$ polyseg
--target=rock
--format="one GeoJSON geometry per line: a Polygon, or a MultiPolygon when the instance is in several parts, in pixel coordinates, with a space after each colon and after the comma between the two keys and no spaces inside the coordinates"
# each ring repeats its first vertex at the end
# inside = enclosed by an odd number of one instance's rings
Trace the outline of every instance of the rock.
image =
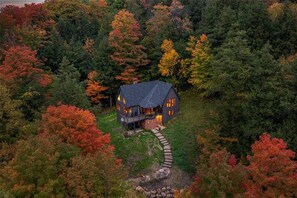
{"type": "Polygon", "coordinates": [[[166,197],[166,193],[161,193],[162,198],[163,197],[166,197]]]}
{"type": "Polygon", "coordinates": [[[166,191],[166,187],[163,187],[162,190],[164,193],[166,191]]]}
{"type": "Polygon", "coordinates": [[[141,192],[145,191],[144,190],[141,186],[137,186],[136,189],[136,191],[141,192]]]}
{"type": "Polygon", "coordinates": [[[165,197],[170,198],[172,197],[171,194],[166,194],[168,195],[165,197]]]}
{"type": "Polygon", "coordinates": [[[146,191],[145,194],[148,198],[151,194],[151,192],[150,191],[146,191]]]}
{"type": "Polygon", "coordinates": [[[156,193],[156,191],[154,190],[150,192],[152,193],[150,194],[155,195],[156,193]]]}
{"type": "Polygon", "coordinates": [[[167,186],[167,190],[171,190],[171,187],[169,186],[167,186]]]}

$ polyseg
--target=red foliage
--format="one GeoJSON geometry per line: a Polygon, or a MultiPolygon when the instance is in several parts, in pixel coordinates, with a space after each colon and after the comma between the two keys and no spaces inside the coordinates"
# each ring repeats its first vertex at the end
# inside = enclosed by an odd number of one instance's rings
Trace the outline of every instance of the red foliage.
{"type": "Polygon", "coordinates": [[[260,138],[260,140],[255,142],[252,146],[252,151],[253,155],[248,157],[250,164],[248,167],[250,178],[247,182],[246,185],[247,190],[246,195],[248,197],[292,197],[297,196],[297,162],[293,160],[295,157],[295,153],[287,148],[287,145],[282,139],[272,138],[267,134],[263,134],[260,138]]]}
{"type": "Polygon", "coordinates": [[[25,4],[25,6],[24,7],[20,7],[9,5],[1,9],[1,15],[0,15],[2,18],[2,15],[10,16],[15,20],[15,24],[18,25],[37,25],[42,22],[47,20],[48,16],[48,12],[47,10],[43,8],[43,4],[37,4],[31,3],[33,4],[25,4]]]}
{"type": "Polygon", "coordinates": [[[96,126],[96,120],[94,115],[89,111],[80,109],[74,106],[65,105],[61,105],[57,107],[53,106],[48,107],[47,111],[44,115],[43,113],[41,123],[39,130],[40,133],[45,133],[58,135],[63,141],[72,144],[76,145],[82,149],[84,153],[94,153],[99,150],[106,152],[114,151],[114,147],[110,145],[110,134],[103,134],[96,126]]]}
{"type": "Polygon", "coordinates": [[[42,87],[46,87],[50,84],[52,83],[52,79],[49,75],[45,74],[42,74],[40,79],[39,82],[42,87]]]}
{"type": "Polygon", "coordinates": [[[228,164],[232,166],[232,168],[236,166],[237,164],[237,160],[235,156],[236,155],[231,155],[229,159],[228,164]]]}
{"type": "Polygon", "coordinates": [[[8,81],[12,80],[17,80],[30,77],[34,74],[42,73],[43,69],[37,68],[43,64],[36,58],[36,51],[32,51],[29,47],[25,47],[17,46],[16,47],[12,47],[10,48],[6,51],[4,51],[4,55],[5,57],[3,62],[1,66],[0,67],[0,74],[6,79],[3,79],[8,81]]]}

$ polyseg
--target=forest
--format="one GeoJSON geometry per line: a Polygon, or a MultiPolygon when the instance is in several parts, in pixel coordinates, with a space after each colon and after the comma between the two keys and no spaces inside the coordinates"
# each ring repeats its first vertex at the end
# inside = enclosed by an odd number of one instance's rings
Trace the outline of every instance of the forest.
{"type": "Polygon", "coordinates": [[[188,184],[175,189],[175,198],[206,197],[297,197],[297,1],[289,0],[47,0],[39,4],[26,4],[22,7],[7,5],[0,10],[0,197],[147,197],[144,193],[136,191],[128,179],[144,174],[152,164],[151,158],[160,159],[157,145],[150,158],[146,156],[148,147],[155,144],[149,133],[129,138],[122,137],[120,127],[114,120],[116,99],[120,85],[156,80],[172,83],[182,99],[181,114],[165,125],[164,136],[172,142],[174,166],[189,176],[188,184]]]}

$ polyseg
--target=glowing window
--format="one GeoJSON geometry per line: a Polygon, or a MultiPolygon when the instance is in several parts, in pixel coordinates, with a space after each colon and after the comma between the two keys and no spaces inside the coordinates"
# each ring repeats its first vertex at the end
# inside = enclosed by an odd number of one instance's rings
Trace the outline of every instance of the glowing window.
{"type": "Polygon", "coordinates": [[[176,104],[176,99],[174,97],[172,100],[172,106],[175,106],[176,104]]]}
{"type": "Polygon", "coordinates": [[[120,94],[117,99],[119,102],[121,99],[120,94]]]}
{"type": "Polygon", "coordinates": [[[171,99],[168,99],[166,102],[166,107],[171,107],[171,99]]]}
{"type": "Polygon", "coordinates": [[[129,113],[132,114],[132,108],[129,108],[129,113]]]}
{"type": "Polygon", "coordinates": [[[123,103],[126,104],[126,101],[124,97],[123,99],[123,103]]]}
{"type": "Polygon", "coordinates": [[[126,108],[124,108],[124,114],[127,114],[128,113],[128,109],[126,108]]]}
{"type": "Polygon", "coordinates": [[[117,104],[117,110],[120,111],[120,104],[117,104]]]}

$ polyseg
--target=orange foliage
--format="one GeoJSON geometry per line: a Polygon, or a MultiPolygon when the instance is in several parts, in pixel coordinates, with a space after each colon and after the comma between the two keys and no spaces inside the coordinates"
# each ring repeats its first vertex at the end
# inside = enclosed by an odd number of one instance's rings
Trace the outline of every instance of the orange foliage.
{"type": "Polygon", "coordinates": [[[246,193],[246,197],[297,197],[297,162],[294,161],[295,157],[295,153],[287,148],[287,144],[281,139],[273,138],[267,134],[263,134],[260,138],[260,140],[255,142],[252,146],[252,151],[253,155],[247,157],[250,163],[248,167],[250,178],[246,184],[247,191],[246,193]]]}
{"type": "Polygon", "coordinates": [[[41,123],[39,129],[39,133],[53,134],[57,135],[65,142],[76,145],[82,149],[84,153],[94,153],[99,150],[106,152],[114,151],[114,147],[110,145],[110,134],[103,134],[96,126],[96,120],[94,115],[89,111],[80,109],[74,106],[64,105],[59,106],[52,106],[48,107],[47,111],[42,117],[41,123]]]}
{"type": "Polygon", "coordinates": [[[33,79],[33,75],[37,78],[37,82],[39,82],[41,86],[45,87],[46,86],[51,83],[51,79],[47,74],[43,74],[43,70],[39,68],[39,67],[43,65],[36,57],[37,52],[32,50],[28,47],[16,46],[17,47],[12,47],[10,48],[6,51],[4,51],[4,57],[5,57],[3,62],[0,66],[0,75],[6,83],[22,82],[24,80],[32,79],[35,80],[35,78],[33,79]]]}
{"type": "Polygon", "coordinates": [[[106,98],[108,98],[101,93],[109,88],[108,87],[102,86],[100,82],[96,81],[95,80],[96,77],[98,77],[98,73],[95,71],[91,72],[90,72],[88,76],[87,87],[86,92],[88,97],[90,97],[91,101],[96,104],[99,104],[102,99],[106,98]]]}
{"type": "Polygon", "coordinates": [[[116,77],[119,80],[121,80],[128,84],[134,82],[132,81],[138,80],[139,76],[137,73],[137,68],[145,65],[149,62],[143,46],[139,44],[140,37],[142,36],[140,29],[139,23],[135,19],[133,14],[126,10],[121,10],[114,18],[112,25],[113,30],[109,33],[109,44],[114,48],[114,52],[111,56],[111,59],[117,63],[118,65],[123,67],[123,73],[116,77]]]}

